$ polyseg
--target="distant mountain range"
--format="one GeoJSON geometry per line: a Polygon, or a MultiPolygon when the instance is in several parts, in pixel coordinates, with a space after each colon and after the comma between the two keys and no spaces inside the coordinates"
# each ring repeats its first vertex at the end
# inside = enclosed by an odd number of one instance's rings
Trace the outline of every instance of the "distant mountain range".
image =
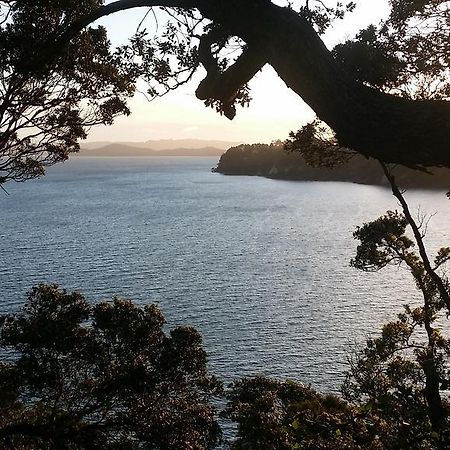
{"type": "MultiPolygon", "coordinates": [[[[231,148],[221,157],[218,166],[213,171],[228,175],[254,175],[277,179],[308,181],[340,181],[374,185],[388,185],[380,166],[375,160],[365,158],[359,155],[354,156],[349,162],[331,169],[325,168],[315,168],[308,165],[299,153],[287,153],[281,147],[262,144],[242,145],[231,148]]],[[[398,185],[404,188],[450,189],[450,170],[441,168],[431,168],[432,175],[421,171],[414,170],[398,165],[395,170],[395,175],[398,185]]]]}
{"type": "Polygon", "coordinates": [[[139,156],[221,156],[225,150],[238,144],[237,142],[214,140],[206,140],[188,139],[176,140],[168,139],[166,140],[151,140],[144,142],[89,142],[81,144],[80,156],[126,156],[130,157],[139,156]]]}

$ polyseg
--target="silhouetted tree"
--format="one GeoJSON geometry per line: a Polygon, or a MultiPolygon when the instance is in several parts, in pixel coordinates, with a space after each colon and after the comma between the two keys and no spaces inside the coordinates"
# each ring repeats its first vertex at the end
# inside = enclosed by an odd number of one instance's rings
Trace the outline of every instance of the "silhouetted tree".
{"type": "Polygon", "coordinates": [[[41,174],[45,165],[65,159],[69,152],[77,149],[76,139],[84,136],[87,128],[94,123],[109,123],[115,114],[126,112],[122,96],[131,94],[136,78],[140,76],[150,82],[150,94],[161,94],[189,80],[200,64],[206,69],[207,75],[196,91],[198,97],[230,118],[235,117],[235,104],[246,104],[250,99],[247,84],[266,63],[270,64],[291,89],[298,93],[335,132],[339,145],[382,160],[410,165],[442,165],[450,167],[450,104],[441,98],[448,98],[448,1],[401,2],[391,0],[391,16],[380,30],[372,28],[362,32],[353,43],[330,53],[318,36],[334,20],[355,7],[352,2],[332,8],[325,7],[321,2],[307,2],[297,9],[277,6],[268,0],[120,0],[104,5],[101,0],[50,2],[30,0],[0,2],[3,19],[0,36],[3,100],[0,111],[3,118],[0,143],[3,179],[23,179],[41,174]],[[150,39],[141,31],[113,57],[108,49],[104,30],[86,28],[98,18],[130,8],[159,6],[169,11],[168,25],[161,35],[150,39]],[[430,80],[436,95],[434,100],[422,100],[421,90],[430,80]],[[240,45],[242,52],[236,58],[228,56],[227,47],[240,45]],[[94,115],[85,116],[87,106],[93,107],[94,115]],[[393,94],[387,92],[393,83],[398,89],[393,94]],[[40,138],[33,135],[33,128],[41,130],[40,138]],[[414,95],[405,97],[407,84],[414,95]],[[411,73],[420,81],[411,84],[411,73]],[[382,73],[371,73],[375,67],[382,73]]]}
{"type": "Polygon", "coordinates": [[[138,307],[129,300],[115,298],[112,303],[102,302],[92,307],[81,294],[65,292],[54,285],[39,285],[30,292],[25,306],[19,313],[1,316],[0,347],[3,356],[0,365],[0,440],[2,448],[51,449],[69,448],[74,449],[122,449],[151,448],[180,450],[212,448],[219,438],[219,429],[215,419],[215,411],[209,400],[220,388],[219,383],[206,372],[206,357],[198,331],[189,327],[174,328],[168,336],[163,330],[164,317],[155,305],[138,307]]]}
{"type": "Polygon", "coordinates": [[[417,434],[416,428],[427,419],[435,432],[441,433],[440,439],[450,439],[444,432],[448,432],[448,403],[440,396],[440,388],[448,386],[448,368],[450,353],[450,342],[434,324],[443,311],[450,312],[450,288],[444,267],[450,258],[450,248],[446,247],[439,249],[433,262],[429,257],[425,247],[424,238],[427,225],[423,218],[420,224],[412,217],[408,205],[391,172],[383,165],[385,173],[402,208],[403,214],[390,211],[375,221],[364,224],[355,231],[354,237],[360,241],[356,256],[351,262],[352,266],[365,271],[377,271],[389,265],[403,266],[408,269],[423,300],[421,306],[412,307],[408,305],[398,319],[385,325],[379,338],[368,340],[366,347],[358,357],[354,359],[344,390],[348,399],[366,402],[398,424],[400,434],[409,435],[409,440],[413,442],[417,434]],[[405,234],[407,226],[412,228],[414,241],[405,234]],[[416,245],[419,252],[413,250],[416,245]]]}
{"type": "Polygon", "coordinates": [[[0,1],[0,184],[8,180],[21,181],[44,174],[45,166],[66,160],[69,154],[79,150],[79,140],[85,138],[89,127],[96,124],[111,124],[117,114],[130,114],[124,100],[133,93],[135,78],[130,70],[125,70],[115,55],[111,53],[105,29],[101,27],[82,30],[66,44],[55,50],[56,43],[50,45],[57,35],[59,30],[100,5],[99,1],[92,0],[82,2],[0,1]],[[52,58],[45,57],[46,52],[51,52],[52,58]]]}

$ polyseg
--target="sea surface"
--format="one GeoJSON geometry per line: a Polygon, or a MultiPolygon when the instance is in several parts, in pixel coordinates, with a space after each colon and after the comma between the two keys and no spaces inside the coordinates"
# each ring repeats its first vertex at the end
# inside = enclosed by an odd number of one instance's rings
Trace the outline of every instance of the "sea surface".
{"type": "MultiPolygon", "coordinates": [[[[347,183],[291,182],[252,177],[230,177],[210,172],[217,160],[213,158],[87,158],[77,157],[67,163],[49,169],[47,176],[39,180],[6,185],[9,195],[0,192],[0,312],[15,311],[22,305],[27,291],[38,282],[55,282],[69,290],[79,290],[93,301],[120,296],[130,298],[141,304],[157,303],[165,314],[169,326],[192,324],[202,333],[211,371],[228,381],[236,377],[260,374],[289,378],[312,384],[321,391],[337,391],[347,368],[347,358],[367,337],[376,335],[381,325],[402,310],[402,305],[420,303],[420,298],[405,270],[391,266],[378,273],[362,273],[348,266],[358,244],[351,236],[356,227],[398,206],[388,189],[347,183]]],[[[450,243],[450,202],[441,191],[412,191],[406,194],[415,213],[433,215],[428,225],[427,244],[431,250],[450,243]]]]}

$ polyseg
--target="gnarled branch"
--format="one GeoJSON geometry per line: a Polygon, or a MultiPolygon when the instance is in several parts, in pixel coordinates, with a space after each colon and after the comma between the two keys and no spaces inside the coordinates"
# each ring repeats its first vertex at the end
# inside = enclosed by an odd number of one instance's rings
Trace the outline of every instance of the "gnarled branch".
{"type": "Polygon", "coordinates": [[[211,41],[208,49],[208,41],[205,36],[200,61],[207,70],[207,76],[197,89],[197,96],[202,99],[212,99],[223,103],[223,111],[227,117],[233,118],[235,114],[233,103],[240,88],[246,84],[266,62],[272,66],[283,81],[307,103],[335,132],[340,144],[367,156],[371,156],[386,162],[398,163],[412,167],[423,166],[441,166],[450,167],[450,101],[434,100],[415,101],[390,95],[365,86],[343,70],[308,22],[293,10],[280,7],[268,0],[119,0],[100,8],[71,26],[60,38],[63,45],[80,30],[97,19],[118,11],[138,7],[158,6],[196,9],[216,27],[226,29],[230,35],[241,38],[247,46],[235,63],[222,73],[212,60],[211,41]]]}
{"type": "Polygon", "coordinates": [[[212,46],[228,36],[224,29],[220,28],[216,28],[201,37],[199,47],[199,62],[203,65],[207,72],[207,76],[199,85],[196,91],[196,96],[201,100],[213,99],[220,102],[225,116],[231,120],[235,117],[236,112],[234,104],[240,89],[247,84],[266,63],[265,53],[262,49],[248,46],[244,48],[241,54],[235,62],[229,67],[225,71],[221,72],[218,62],[212,53],[212,46]]]}

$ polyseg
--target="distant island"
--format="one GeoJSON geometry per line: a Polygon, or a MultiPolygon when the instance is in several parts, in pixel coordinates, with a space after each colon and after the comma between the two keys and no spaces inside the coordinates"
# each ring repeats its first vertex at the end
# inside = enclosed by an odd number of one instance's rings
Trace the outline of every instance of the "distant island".
{"type": "MultiPolygon", "coordinates": [[[[324,168],[314,168],[308,165],[300,154],[295,152],[289,153],[283,150],[282,146],[261,144],[235,146],[227,150],[221,157],[217,167],[212,170],[225,175],[250,175],[261,176],[275,179],[309,181],[339,181],[375,185],[388,185],[379,165],[375,160],[356,155],[348,162],[332,169],[324,168]]],[[[396,169],[396,179],[399,186],[408,188],[443,189],[450,190],[450,169],[434,168],[430,169],[432,174],[407,168],[399,165],[396,169]]]]}
{"type": "Polygon", "coordinates": [[[177,140],[168,139],[166,140],[151,140],[143,142],[90,142],[82,144],[79,156],[122,156],[126,157],[149,156],[221,156],[225,150],[241,143],[228,141],[212,140],[182,139],[177,140]]]}

